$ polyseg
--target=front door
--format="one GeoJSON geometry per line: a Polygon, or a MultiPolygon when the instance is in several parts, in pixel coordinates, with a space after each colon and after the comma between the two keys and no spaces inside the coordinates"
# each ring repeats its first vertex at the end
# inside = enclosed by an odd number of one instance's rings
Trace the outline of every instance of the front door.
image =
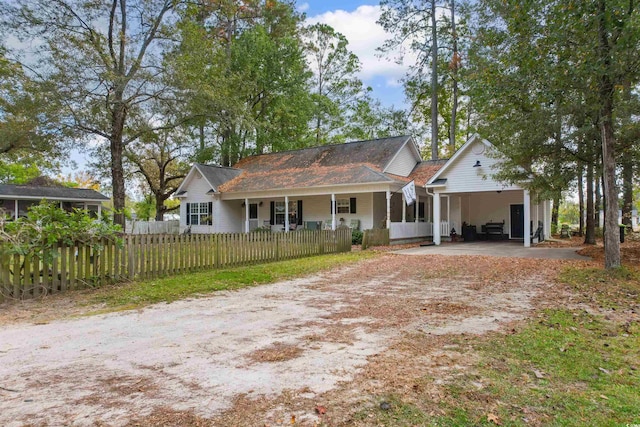
{"type": "Polygon", "coordinates": [[[524,238],[524,204],[516,204],[514,205],[510,205],[510,232],[511,230],[510,237],[513,238],[524,238]]]}

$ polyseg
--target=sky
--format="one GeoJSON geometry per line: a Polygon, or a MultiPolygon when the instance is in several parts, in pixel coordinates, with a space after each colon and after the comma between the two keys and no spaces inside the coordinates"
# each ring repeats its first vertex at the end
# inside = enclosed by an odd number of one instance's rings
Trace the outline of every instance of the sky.
{"type": "Polygon", "coordinates": [[[321,22],[329,25],[346,37],[349,42],[348,48],[359,57],[362,65],[360,76],[364,83],[373,89],[373,97],[380,99],[384,106],[404,107],[404,95],[400,80],[404,75],[407,68],[406,64],[400,65],[386,58],[379,58],[376,52],[376,48],[380,47],[389,36],[376,22],[380,15],[380,7],[377,1],[349,0],[298,0],[297,5],[298,10],[305,13],[307,17],[306,22],[310,24],[321,22]]]}

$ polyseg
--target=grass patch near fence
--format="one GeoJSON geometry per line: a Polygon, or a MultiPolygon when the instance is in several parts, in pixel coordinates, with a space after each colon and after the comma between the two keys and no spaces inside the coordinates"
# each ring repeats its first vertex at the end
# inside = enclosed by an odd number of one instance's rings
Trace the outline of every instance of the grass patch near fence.
{"type": "Polygon", "coordinates": [[[102,304],[106,306],[100,313],[119,310],[131,309],[162,302],[171,302],[188,297],[211,293],[216,291],[231,290],[305,276],[338,266],[345,265],[376,256],[375,252],[359,252],[325,255],[271,263],[218,270],[211,270],[151,280],[139,281],[106,287],[96,291],[94,296],[90,300],[90,304],[102,304]]]}
{"type": "Polygon", "coordinates": [[[613,426],[640,425],[640,303],[637,271],[623,270],[612,273],[597,269],[569,268],[559,278],[575,290],[573,301],[588,305],[591,309],[569,307],[561,301],[554,307],[546,309],[507,333],[493,333],[483,336],[451,336],[449,344],[475,363],[467,367],[454,367],[443,377],[436,374],[413,380],[417,383],[434,385],[424,389],[429,391],[421,393],[419,389],[401,395],[396,391],[376,397],[377,402],[388,402],[385,410],[378,405],[360,412],[354,416],[365,425],[405,426],[422,425],[456,426],[461,425],[494,426],[580,426],[584,425],[613,426]]]}

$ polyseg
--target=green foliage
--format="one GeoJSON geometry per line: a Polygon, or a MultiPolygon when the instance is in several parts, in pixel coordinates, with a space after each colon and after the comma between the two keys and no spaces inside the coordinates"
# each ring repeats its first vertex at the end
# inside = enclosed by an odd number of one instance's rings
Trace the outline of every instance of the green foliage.
{"type": "Polygon", "coordinates": [[[559,222],[565,224],[574,225],[578,225],[580,217],[579,206],[578,204],[570,201],[565,201],[560,205],[559,210],[559,222]]]}
{"type": "Polygon", "coordinates": [[[353,230],[352,231],[352,245],[358,245],[362,244],[363,236],[363,232],[359,230],[355,229],[353,230]]]}
{"type": "Polygon", "coordinates": [[[0,220],[0,239],[2,253],[23,255],[36,253],[44,263],[50,262],[57,252],[52,249],[61,244],[69,245],[78,244],[89,245],[97,250],[101,248],[100,239],[118,240],[119,226],[113,224],[106,218],[99,219],[93,218],[85,210],[64,211],[56,204],[43,201],[38,205],[32,206],[25,217],[21,217],[14,221],[0,220]]]}

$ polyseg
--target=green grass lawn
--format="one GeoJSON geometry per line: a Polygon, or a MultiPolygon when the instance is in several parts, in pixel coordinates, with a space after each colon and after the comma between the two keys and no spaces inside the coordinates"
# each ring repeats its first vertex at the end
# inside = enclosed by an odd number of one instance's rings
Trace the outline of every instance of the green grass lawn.
{"type": "MultiPolygon", "coordinates": [[[[464,425],[485,426],[621,426],[640,425],[640,296],[639,274],[634,271],[622,270],[612,274],[599,269],[582,269],[572,268],[563,272],[559,279],[575,290],[577,299],[596,307],[598,311],[561,307],[545,309],[510,333],[493,333],[483,337],[453,337],[451,342],[464,352],[472,353],[477,361],[470,369],[455,371],[444,380],[439,401],[434,403],[428,395],[403,396],[395,392],[378,398],[391,404],[388,410],[379,409],[360,414],[366,425],[405,426],[424,425],[460,426],[464,425]]],[[[423,381],[433,382],[437,378],[424,378],[423,381]]]]}
{"type": "Polygon", "coordinates": [[[278,262],[219,270],[211,270],[151,280],[140,281],[105,287],[97,291],[89,302],[93,304],[103,304],[107,306],[100,313],[111,311],[131,309],[161,302],[170,302],[192,296],[206,294],[217,291],[238,289],[307,275],[339,266],[376,256],[375,252],[366,251],[318,256],[278,262]]]}

